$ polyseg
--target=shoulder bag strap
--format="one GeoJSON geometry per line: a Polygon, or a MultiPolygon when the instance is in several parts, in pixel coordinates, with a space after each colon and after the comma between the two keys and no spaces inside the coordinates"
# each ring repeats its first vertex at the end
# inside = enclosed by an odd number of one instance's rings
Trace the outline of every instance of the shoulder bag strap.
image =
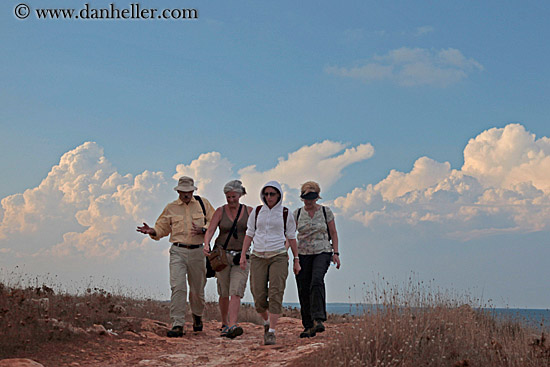
{"type": "Polygon", "coordinates": [[[224,251],[225,250],[228,244],[229,240],[231,236],[235,230],[237,225],[237,222],[241,212],[243,204],[240,204],[239,207],[237,214],[234,221],[231,229],[227,237],[223,246],[224,251]]]}

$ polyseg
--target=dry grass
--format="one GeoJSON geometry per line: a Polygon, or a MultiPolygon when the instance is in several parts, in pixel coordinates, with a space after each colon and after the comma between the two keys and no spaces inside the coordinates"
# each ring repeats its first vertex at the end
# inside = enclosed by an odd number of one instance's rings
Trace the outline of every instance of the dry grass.
{"type": "Polygon", "coordinates": [[[392,289],[380,292],[376,286],[369,296],[378,301],[379,306],[358,317],[350,328],[338,335],[335,341],[321,351],[301,360],[299,366],[407,366],[462,367],[471,366],[494,367],[514,366],[523,367],[538,366],[550,367],[550,349],[543,330],[530,329],[518,322],[511,320],[497,320],[487,312],[477,311],[479,305],[475,305],[466,297],[453,298],[446,294],[431,290],[425,291],[421,282],[415,285],[411,283],[403,290],[392,289]]]}
{"type": "Polygon", "coordinates": [[[102,289],[88,287],[82,295],[74,295],[66,293],[57,293],[48,285],[22,287],[10,286],[0,283],[0,348],[0,358],[6,358],[19,351],[38,346],[44,342],[54,340],[66,340],[78,338],[81,331],[91,327],[95,324],[103,325],[106,329],[114,331],[121,327],[122,317],[127,316],[156,319],[167,321],[168,308],[167,304],[149,299],[137,300],[128,297],[112,294],[102,289]]]}
{"type": "MultiPolygon", "coordinates": [[[[169,302],[114,294],[101,288],[87,288],[82,292],[72,294],[65,291],[57,291],[35,279],[32,286],[28,281],[13,281],[8,285],[0,281],[0,359],[12,357],[20,354],[24,351],[39,348],[41,344],[51,341],[68,341],[84,336],[84,331],[94,325],[101,325],[111,332],[121,333],[127,330],[140,331],[139,319],[145,318],[169,323],[169,302]]],[[[262,320],[251,305],[242,304],[239,314],[239,321],[261,324],[262,320]]],[[[218,304],[214,302],[207,302],[203,319],[221,321],[218,304]]],[[[190,310],[186,320],[191,320],[190,310]]],[[[291,310],[284,310],[290,314],[295,313],[291,310]]]]}
{"type": "MultiPolygon", "coordinates": [[[[479,301],[433,290],[421,283],[414,284],[410,282],[403,290],[393,289],[386,283],[387,291],[375,285],[365,298],[366,303],[376,303],[381,306],[366,311],[362,317],[352,318],[330,314],[328,323],[351,322],[352,326],[337,336],[334,342],[298,363],[303,366],[317,365],[332,366],[442,366],[456,367],[477,366],[489,367],[514,366],[550,366],[550,348],[545,336],[549,330],[529,328],[517,321],[496,319],[488,312],[476,311],[480,306],[479,301]]],[[[77,328],[85,329],[97,324],[118,333],[128,330],[139,331],[139,323],[132,325],[128,323],[128,318],[146,318],[169,323],[169,302],[114,294],[99,288],[88,288],[76,294],[56,290],[35,280],[33,285],[7,285],[0,282],[0,358],[9,358],[49,341],[77,339],[82,336],[66,327],[59,327],[59,322],[77,328]]],[[[242,304],[239,316],[239,321],[260,324],[261,320],[251,304],[242,304]]],[[[218,303],[208,301],[204,316],[205,320],[220,320],[218,303]]],[[[299,318],[299,309],[285,309],[284,316],[299,318]]]]}

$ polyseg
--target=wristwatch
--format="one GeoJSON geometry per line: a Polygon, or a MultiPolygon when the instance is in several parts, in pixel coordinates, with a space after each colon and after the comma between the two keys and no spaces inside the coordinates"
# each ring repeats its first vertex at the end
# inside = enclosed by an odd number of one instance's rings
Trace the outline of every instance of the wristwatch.
{"type": "Polygon", "coordinates": [[[333,255],[335,255],[339,256],[341,254],[338,252],[334,252],[333,255]]]}
{"type": "Polygon", "coordinates": [[[203,234],[206,233],[207,229],[205,228],[201,228],[201,230],[203,234]]]}

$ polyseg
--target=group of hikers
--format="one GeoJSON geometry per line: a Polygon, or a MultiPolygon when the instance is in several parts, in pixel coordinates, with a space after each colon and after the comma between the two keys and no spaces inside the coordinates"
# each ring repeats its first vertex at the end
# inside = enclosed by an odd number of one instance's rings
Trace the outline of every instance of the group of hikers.
{"type": "Polygon", "coordinates": [[[146,224],[137,227],[137,231],[149,235],[154,241],[169,235],[171,244],[169,265],[171,294],[170,313],[172,328],[167,333],[167,337],[182,337],[185,333],[184,328],[188,287],[194,332],[203,331],[202,317],[205,306],[204,288],[206,283],[206,259],[212,249],[210,242],[218,228],[219,232],[213,246],[225,246],[226,254],[229,265],[216,273],[219,304],[222,321],[221,337],[235,338],[243,334],[243,328],[237,322],[240,305],[250,273],[250,286],[256,310],[264,322],[264,345],[275,345],[277,322],[283,310],[282,302],[288,274],[288,246],[293,254],[293,271],[296,277],[303,327],[300,338],[312,337],[325,330],[326,312],[326,299],[324,278],[332,260],[340,269],[338,238],[333,214],[330,208],[318,204],[320,187],[316,182],[308,181],[302,185],[300,197],[304,205],[289,216],[289,209],[282,205],[283,192],[278,181],[269,181],[262,188],[260,194],[263,205],[253,208],[240,203],[241,197],[247,193],[240,180],[229,181],[223,188],[227,203],[215,210],[206,198],[194,195],[196,189],[193,178],[182,176],[174,189],[180,197],[166,206],[152,228],[146,224]]]}

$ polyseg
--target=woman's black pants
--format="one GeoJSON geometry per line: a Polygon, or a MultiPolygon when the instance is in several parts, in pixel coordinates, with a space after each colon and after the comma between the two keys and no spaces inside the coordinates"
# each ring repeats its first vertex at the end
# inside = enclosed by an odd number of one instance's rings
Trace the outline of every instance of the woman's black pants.
{"type": "Polygon", "coordinates": [[[316,320],[326,321],[326,296],[324,278],[330,264],[333,253],[325,252],[320,254],[308,255],[299,255],[299,261],[301,270],[296,277],[300,305],[301,309],[302,323],[305,329],[313,327],[313,321],[316,320]]]}

